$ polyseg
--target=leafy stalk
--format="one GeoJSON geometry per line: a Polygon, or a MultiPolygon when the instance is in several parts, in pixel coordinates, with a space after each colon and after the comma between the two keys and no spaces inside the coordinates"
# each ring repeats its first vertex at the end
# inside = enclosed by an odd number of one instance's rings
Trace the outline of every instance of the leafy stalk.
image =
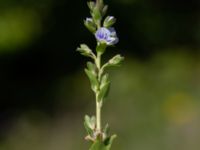
{"type": "Polygon", "coordinates": [[[110,150],[113,141],[116,137],[116,135],[110,136],[108,132],[109,127],[107,124],[103,129],[101,121],[101,110],[104,103],[107,95],[109,91],[110,83],[109,76],[105,71],[108,67],[119,66],[124,59],[125,58],[118,54],[106,62],[107,63],[102,64],[102,57],[105,52],[107,47],[115,45],[118,41],[118,38],[115,29],[112,27],[117,20],[112,16],[105,16],[108,8],[108,6],[104,4],[103,0],[96,0],[96,2],[92,1],[88,1],[88,6],[90,10],[91,17],[87,18],[84,22],[85,27],[94,35],[97,41],[97,45],[95,51],[90,49],[86,44],[81,44],[77,49],[82,55],[91,58],[93,62],[88,62],[85,72],[89,79],[90,80],[91,88],[95,95],[96,107],[96,117],[89,117],[87,114],[85,117],[84,125],[88,134],[85,139],[93,142],[93,143],[89,150],[110,150]]]}

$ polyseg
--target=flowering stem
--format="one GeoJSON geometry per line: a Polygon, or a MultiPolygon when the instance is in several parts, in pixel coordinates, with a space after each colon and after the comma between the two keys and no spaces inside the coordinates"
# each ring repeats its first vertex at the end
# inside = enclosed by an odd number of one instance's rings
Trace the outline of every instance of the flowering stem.
{"type": "Polygon", "coordinates": [[[109,77],[108,73],[105,73],[105,68],[115,66],[119,66],[124,58],[119,55],[116,55],[103,65],[101,59],[108,46],[112,46],[116,44],[119,40],[116,33],[115,29],[112,27],[116,20],[113,16],[105,16],[109,5],[104,5],[104,0],[90,0],[88,3],[89,10],[90,8],[91,17],[84,20],[84,24],[89,31],[92,32],[96,39],[97,40],[96,53],[93,53],[93,50],[89,48],[86,44],[82,44],[76,49],[84,56],[89,57],[93,59],[93,62],[88,62],[86,67],[85,72],[89,79],[91,84],[91,88],[95,94],[96,106],[96,117],[94,116],[91,117],[87,115],[85,116],[84,125],[88,134],[85,139],[93,142],[92,146],[91,146],[90,150],[110,150],[112,142],[116,135],[112,135],[110,136],[108,131],[109,127],[108,125],[102,127],[101,116],[101,110],[107,95],[109,91],[110,83],[109,77]]]}

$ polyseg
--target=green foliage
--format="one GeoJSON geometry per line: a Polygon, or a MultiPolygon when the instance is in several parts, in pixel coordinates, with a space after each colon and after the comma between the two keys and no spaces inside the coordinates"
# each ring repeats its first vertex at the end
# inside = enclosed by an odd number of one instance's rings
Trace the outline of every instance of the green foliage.
{"type": "Polygon", "coordinates": [[[97,77],[93,70],[91,70],[85,69],[85,73],[86,73],[90,81],[91,85],[91,89],[95,92],[97,92],[99,85],[99,81],[98,83],[97,77]]]}
{"type": "Polygon", "coordinates": [[[108,74],[105,74],[102,78],[101,80],[100,89],[99,88],[100,91],[98,95],[98,99],[99,101],[103,101],[103,99],[105,99],[108,93],[110,85],[110,82],[108,78],[108,74]]]}
{"type": "Polygon", "coordinates": [[[2,1],[0,3],[1,8],[0,23],[0,55],[3,51],[3,53],[8,52],[13,52],[27,46],[27,45],[31,44],[31,42],[41,34],[42,30],[41,31],[42,28],[41,17],[36,10],[29,9],[24,6],[16,6],[11,4],[12,7],[10,9],[7,5],[6,7],[1,3],[2,1]]]}

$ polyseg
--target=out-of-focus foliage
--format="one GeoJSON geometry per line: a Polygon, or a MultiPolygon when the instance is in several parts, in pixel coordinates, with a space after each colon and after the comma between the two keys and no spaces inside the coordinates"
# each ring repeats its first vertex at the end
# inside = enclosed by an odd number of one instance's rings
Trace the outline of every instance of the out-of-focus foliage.
{"type": "Polygon", "coordinates": [[[19,47],[22,47],[34,39],[31,38],[33,38],[40,33],[41,26],[40,19],[38,15],[36,12],[23,8],[19,8],[21,7],[17,8],[12,8],[8,9],[3,12],[1,12],[0,19],[0,51],[9,50],[14,50],[19,47]]]}
{"type": "Polygon", "coordinates": [[[52,1],[53,0],[45,1],[47,0],[35,1],[31,1],[33,0],[28,1],[6,0],[7,1],[2,0],[0,3],[0,35],[0,54],[3,53],[15,51],[21,49],[22,49],[30,44],[36,39],[37,39],[43,30],[42,31],[43,22],[42,22],[44,18],[43,18],[46,14],[51,9],[52,1]]]}

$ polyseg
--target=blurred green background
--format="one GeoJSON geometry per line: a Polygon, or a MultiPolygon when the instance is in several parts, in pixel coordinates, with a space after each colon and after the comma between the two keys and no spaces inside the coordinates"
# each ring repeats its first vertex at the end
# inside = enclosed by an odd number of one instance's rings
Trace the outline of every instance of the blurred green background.
{"type": "MultiPolygon", "coordinates": [[[[199,150],[200,128],[200,52],[200,4],[199,0],[182,1],[178,0],[104,0],[110,7],[109,14],[116,16],[118,20],[116,27],[120,41],[116,48],[109,49],[105,57],[105,61],[115,54],[120,52],[126,59],[121,68],[109,70],[112,82],[110,94],[103,108],[103,121],[110,124],[112,133],[117,133],[118,137],[113,145],[113,150],[199,150]]],[[[95,111],[94,97],[90,89],[88,80],[83,71],[86,60],[75,51],[77,46],[81,43],[86,43],[92,47],[95,47],[95,39],[83,26],[83,19],[89,15],[85,0],[72,1],[66,0],[0,0],[0,7],[0,98],[0,150],[87,150],[90,144],[84,141],[85,131],[83,127],[83,118],[85,114],[93,115],[95,111]]]]}

